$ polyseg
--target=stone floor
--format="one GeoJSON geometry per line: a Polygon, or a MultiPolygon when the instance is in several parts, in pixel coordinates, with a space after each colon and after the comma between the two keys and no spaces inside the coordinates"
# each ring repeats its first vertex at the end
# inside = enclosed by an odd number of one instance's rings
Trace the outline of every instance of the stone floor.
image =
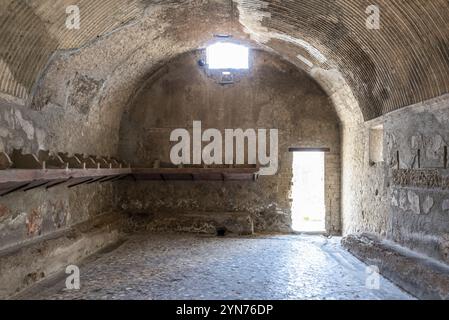
{"type": "Polygon", "coordinates": [[[366,286],[367,274],[365,265],[341,248],[338,238],[328,239],[321,236],[273,236],[238,238],[223,238],[186,235],[137,235],[130,238],[120,246],[111,251],[101,254],[80,266],[81,282],[81,289],[76,291],[66,291],[65,286],[65,278],[48,282],[40,285],[21,297],[27,299],[214,299],[387,299],[414,299],[385,279],[381,278],[379,290],[370,289],[366,286]]]}

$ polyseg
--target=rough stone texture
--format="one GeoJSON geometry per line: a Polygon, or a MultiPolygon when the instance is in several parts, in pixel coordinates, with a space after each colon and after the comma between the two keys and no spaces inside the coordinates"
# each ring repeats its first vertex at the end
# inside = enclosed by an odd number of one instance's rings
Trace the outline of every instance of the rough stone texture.
{"type": "Polygon", "coordinates": [[[449,187],[445,185],[445,179],[440,172],[436,169],[399,169],[397,170],[393,170],[392,177],[392,184],[398,187],[414,187],[424,189],[434,189],[445,188],[449,187]]]}
{"type": "Polygon", "coordinates": [[[388,181],[387,170],[385,166],[385,162],[372,163],[370,157],[369,136],[372,125],[355,121],[353,125],[347,125],[343,127],[342,158],[342,212],[343,234],[346,235],[351,233],[366,232],[372,232],[385,236],[388,229],[388,206],[391,199],[388,193],[388,181]]]}
{"type": "Polygon", "coordinates": [[[387,174],[391,177],[391,197],[396,199],[388,209],[389,213],[389,224],[387,238],[437,259],[448,263],[449,231],[449,224],[448,213],[443,209],[445,200],[449,197],[448,171],[444,167],[444,149],[449,140],[449,133],[447,129],[449,125],[449,95],[438,99],[404,109],[400,112],[392,113],[384,119],[384,127],[388,138],[385,152],[388,156],[387,166],[394,169],[387,174]],[[398,165],[396,160],[398,151],[400,160],[399,166],[401,170],[395,170],[398,165]],[[420,168],[418,168],[418,155],[420,168]],[[407,197],[402,196],[407,193],[407,197]]]}
{"type": "Polygon", "coordinates": [[[77,263],[87,257],[110,245],[117,243],[123,235],[122,229],[125,224],[120,216],[111,214],[98,217],[87,222],[80,223],[64,230],[63,232],[55,233],[27,245],[0,251],[0,299],[5,299],[26,289],[40,281],[50,278],[56,274],[65,272],[66,267],[77,263]]]}
{"type": "Polygon", "coordinates": [[[128,224],[133,232],[144,230],[154,232],[174,232],[204,234],[225,236],[226,235],[252,235],[254,231],[253,219],[249,213],[229,212],[196,212],[178,213],[172,212],[168,213],[158,212],[154,214],[131,214],[126,218],[129,219],[128,224]]]}
{"type": "Polygon", "coordinates": [[[252,182],[236,183],[208,182],[183,183],[179,182],[128,184],[122,187],[124,194],[121,201],[127,210],[174,213],[187,210],[198,211],[238,211],[252,213],[256,231],[289,231],[291,202],[290,195],[292,176],[292,153],[288,152],[288,147],[328,147],[332,150],[326,157],[326,231],[334,234],[340,232],[340,151],[339,122],[336,114],[325,93],[305,74],[286,62],[264,52],[253,51],[250,72],[238,75],[238,81],[232,85],[222,86],[196,63],[202,56],[202,52],[190,53],[172,61],[145,84],[127,110],[122,124],[119,156],[137,166],[152,166],[154,161],[170,162],[170,134],[173,129],[180,128],[192,129],[193,121],[202,121],[202,129],[215,128],[223,132],[227,129],[279,129],[279,170],[276,176],[261,177],[257,183],[252,182]],[[144,209],[132,207],[134,202],[144,209]]]}
{"type": "MultiPolygon", "coordinates": [[[[59,48],[67,49],[83,46],[75,50],[60,51],[53,56],[31,92],[31,96],[21,94],[30,91],[32,81],[26,79],[25,90],[15,88],[16,82],[12,79],[8,84],[17,97],[27,97],[26,101],[6,95],[8,109],[13,102],[18,107],[26,104],[39,112],[20,107],[26,111],[24,117],[35,126],[35,139],[31,140],[13,136],[7,142],[0,141],[6,152],[17,146],[23,146],[26,151],[36,151],[40,148],[76,153],[103,155],[114,155],[117,149],[122,112],[143,82],[168,61],[179,54],[205,45],[210,42],[214,34],[228,33],[233,35],[233,39],[254,47],[258,46],[255,41],[249,41],[237,19],[239,14],[245,20],[245,13],[242,6],[234,7],[229,1],[185,1],[180,6],[175,1],[165,4],[152,4],[143,11],[141,6],[151,3],[139,3],[126,6],[121,3],[110,3],[105,7],[117,9],[120,14],[113,16],[123,22],[141,15],[142,19],[115,29],[117,20],[108,27],[111,21],[106,18],[99,23],[95,23],[93,29],[88,32],[60,30],[56,23],[50,27],[50,38],[43,32],[41,40],[50,46],[42,45],[41,58],[58,46],[47,40],[54,37],[58,38],[59,48]],[[85,100],[92,101],[88,114],[79,113],[74,103],[68,104],[68,94],[76,91],[77,78],[81,77],[104,83],[94,99],[91,95],[87,100],[81,96],[81,106],[85,100]]],[[[366,142],[358,140],[358,132],[353,133],[353,128],[357,128],[362,118],[361,111],[346,81],[337,69],[326,70],[316,66],[307,72],[320,83],[331,98],[343,125],[343,140],[345,158],[357,159],[358,154],[352,154],[356,143],[358,148],[366,142]]],[[[327,200],[328,214],[327,225],[338,231],[340,222],[337,214],[330,214],[339,210],[337,191],[339,184],[329,184],[329,190],[334,196],[327,200]]],[[[18,28],[11,28],[12,34],[23,29],[15,15],[19,13],[30,13],[38,7],[23,3],[13,6],[8,0],[4,5],[15,10],[5,11],[7,15],[1,17],[15,22],[18,28]]],[[[298,67],[304,69],[303,63],[296,58],[298,48],[280,44],[274,51],[298,67]]],[[[274,208],[271,212],[276,212],[269,221],[263,223],[267,225],[278,225],[279,220],[285,220],[285,211],[274,208]]],[[[33,17],[38,27],[43,21],[54,21],[45,16],[46,8],[44,4],[33,17]]],[[[325,165],[338,172],[338,155],[334,153],[325,165]]],[[[91,8],[84,17],[84,21],[92,20],[98,10],[91,8]]],[[[65,8],[62,2],[52,9],[52,16],[60,7],[65,8]]],[[[344,189],[353,184],[351,178],[343,180],[346,185],[344,189]]],[[[259,44],[263,49],[274,50],[269,45],[259,44]]],[[[352,169],[354,162],[346,161],[347,167],[352,169]]],[[[343,170],[343,175],[348,175],[350,170],[343,170]]],[[[38,62],[40,58],[26,63],[38,62]]],[[[40,68],[33,65],[33,70],[40,68]]],[[[359,212],[355,209],[348,212],[359,212]]],[[[248,25],[241,19],[244,26],[248,25]]]]}
{"type": "Polygon", "coordinates": [[[133,236],[119,248],[81,266],[81,291],[63,291],[65,280],[60,278],[37,287],[32,291],[19,296],[25,299],[163,299],[192,299],[196,300],[211,299],[250,299],[306,299],[310,300],[327,299],[354,299],[358,300],[371,299],[414,299],[381,277],[379,290],[367,288],[367,267],[340,247],[339,238],[327,239],[323,237],[283,236],[236,238],[196,237],[189,235],[150,235],[146,234],[133,236]]]}
{"type": "Polygon", "coordinates": [[[447,211],[443,210],[444,200],[448,199],[447,170],[443,169],[444,143],[434,143],[435,139],[427,137],[442,137],[442,141],[448,141],[448,120],[449,96],[445,95],[439,98],[406,108],[361,125],[355,131],[346,133],[350,126],[343,127],[343,174],[342,195],[343,231],[345,235],[352,233],[366,232],[375,233],[409,248],[443,261],[448,262],[447,253],[449,228],[447,216],[447,211]],[[370,129],[381,124],[384,129],[384,162],[370,165],[368,144],[359,141],[368,141],[370,129]],[[439,146],[438,150],[427,153],[428,149],[435,150],[435,145],[439,146]],[[420,152],[419,169],[417,157],[419,148],[420,152]],[[352,152],[345,151],[352,145],[352,152]],[[396,159],[399,150],[399,165],[396,159]],[[356,144],[351,143],[358,140],[356,144]]]}
{"type": "Polygon", "coordinates": [[[447,199],[443,201],[442,207],[443,211],[449,211],[449,199],[447,199]]]}
{"type": "Polygon", "coordinates": [[[299,2],[289,1],[236,0],[240,14],[240,22],[245,26],[245,30],[255,39],[301,63],[308,70],[316,68],[326,70],[335,69],[341,72],[354,93],[366,119],[371,119],[384,113],[444,94],[448,91],[443,84],[444,73],[433,68],[429,69],[423,66],[424,73],[417,72],[420,62],[429,61],[427,66],[434,65],[430,60],[439,59],[443,68],[449,68],[448,55],[429,52],[447,46],[447,37],[433,36],[426,26],[429,17],[434,24],[434,30],[447,30],[446,25],[439,13],[449,11],[448,4],[443,1],[429,2],[416,0],[405,3],[393,2],[385,0],[377,2],[381,13],[381,29],[372,32],[366,28],[366,20],[369,15],[364,14],[372,2],[362,0],[356,1],[311,0],[299,2]],[[399,35],[410,36],[405,46],[399,35]],[[402,75],[402,71],[409,69],[415,70],[402,75]],[[424,53],[418,59],[418,53],[421,49],[424,53]],[[420,95],[420,99],[412,99],[416,95],[420,95]],[[431,94],[424,93],[427,87],[431,94]],[[436,19],[430,17],[433,11],[436,19]],[[425,17],[418,12],[426,12],[425,17]],[[426,38],[428,42],[420,42],[426,38]],[[440,89],[438,94],[433,94],[440,89]]]}
{"type": "Polygon", "coordinates": [[[100,185],[91,185],[78,188],[69,189],[65,186],[56,187],[50,190],[40,189],[25,193],[25,192],[14,193],[4,197],[0,198],[0,250],[10,247],[31,242],[36,241],[43,237],[48,236],[56,232],[63,232],[72,226],[79,223],[87,221],[99,215],[117,212],[118,204],[117,205],[114,189],[112,184],[104,184],[100,185]]]}
{"type": "MultiPolygon", "coordinates": [[[[64,185],[50,189],[41,188],[25,192],[17,192],[0,198],[0,297],[3,298],[17,291],[25,288],[55,272],[59,272],[59,268],[66,262],[75,262],[107,245],[117,241],[117,233],[107,229],[97,233],[89,233],[78,236],[71,231],[74,226],[84,223],[91,227],[96,224],[99,216],[103,215],[107,216],[117,212],[119,207],[113,184],[109,183],[82,186],[69,189],[64,185]],[[61,240],[50,242],[45,240],[61,236],[61,240]],[[7,255],[5,251],[13,253],[7,255]]],[[[0,119],[8,123],[0,128],[6,133],[1,141],[5,141],[5,149],[18,148],[23,147],[24,152],[34,152],[37,146],[44,146],[39,134],[38,122],[44,126],[45,122],[43,118],[37,117],[32,121],[25,118],[26,111],[19,107],[10,106],[0,111],[5,116],[0,119]]],[[[63,139],[53,139],[54,150],[62,151],[67,150],[63,139]]],[[[46,128],[51,130],[51,125],[46,128]]],[[[67,114],[69,120],[71,115],[67,114]]],[[[70,143],[68,138],[66,143],[70,143]]]]}
{"type": "Polygon", "coordinates": [[[361,235],[352,235],[343,239],[342,243],[344,247],[357,257],[368,264],[377,266],[383,275],[404,289],[421,299],[449,299],[449,267],[445,264],[441,263],[422,255],[418,255],[411,251],[400,247],[390,242],[383,241],[374,235],[363,234],[361,235]]]}
{"type": "MultiPolygon", "coordinates": [[[[445,76],[449,67],[447,49],[447,27],[444,18],[449,8],[446,0],[414,0],[406,3],[383,0],[378,3],[381,9],[381,30],[368,30],[365,23],[369,16],[366,11],[371,2],[364,0],[353,1],[345,0],[340,1],[326,0],[320,1],[308,0],[304,2],[268,0],[241,0],[179,1],[101,0],[94,6],[87,0],[40,1],[31,3],[22,1],[4,0],[1,4],[0,24],[5,27],[0,38],[0,91],[22,98],[31,96],[37,80],[44,73],[53,53],[75,48],[83,48],[112,34],[128,29],[129,50],[123,49],[123,54],[108,57],[127,63],[130,52],[144,51],[147,45],[169,48],[169,33],[176,31],[173,38],[182,39],[187,50],[196,49],[196,43],[188,38],[191,33],[200,38],[204,30],[217,29],[217,33],[227,31],[225,25],[234,24],[243,29],[257,41],[297,62],[306,69],[318,68],[324,70],[336,69],[344,75],[360,103],[366,118],[372,118],[389,111],[440,95],[448,91],[448,82],[445,76]],[[85,25],[83,32],[66,28],[64,23],[67,17],[65,9],[68,5],[79,5],[82,16],[81,29],[85,25]],[[130,31],[136,26],[147,27],[156,16],[159,22],[152,28],[147,28],[148,36],[140,37],[138,32],[130,31]]],[[[118,71],[114,62],[108,69],[109,74],[118,71]]],[[[96,56],[95,63],[104,63],[101,56],[96,56]]],[[[150,59],[156,61],[157,54],[150,59]]]]}
{"type": "Polygon", "coordinates": [[[96,80],[87,76],[80,76],[78,73],[73,80],[72,91],[68,98],[68,107],[75,108],[79,113],[84,114],[89,114],[90,108],[94,103],[94,99],[96,98],[101,87],[105,80],[96,80]]]}
{"type": "Polygon", "coordinates": [[[431,211],[434,205],[434,201],[432,197],[428,196],[427,196],[423,204],[423,210],[425,214],[429,214],[431,211]]]}
{"type": "MultiPolygon", "coordinates": [[[[103,223],[103,229],[94,231],[87,231],[86,227],[74,227],[86,225],[91,228],[97,224],[102,225],[101,221],[107,220],[109,215],[117,212],[118,207],[113,184],[108,183],[85,186],[69,189],[64,185],[47,190],[42,188],[26,192],[17,192],[0,198],[0,297],[3,298],[27,287],[59,270],[67,262],[75,262],[97,251],[104,246],[116,242],[118,235],[116,231],[107,228],[108,223],[103,223]],[[99,216],[107,216],[101,220],[99,216]]],[[[35,152],[37,147],[45,147],[44,143],[39,134],[40,130],[45,127],[46,119],[38,115],[32,120],[27,117],[35,116],[35,112],[30,112],[18,106],[11,104],[0,110],[1,131],[5,133],[2,137],[6,150],[13,148],[22,148],[27,152],[35,152]]],[[[65,140],[54,139],[52,143],[56,150],[61,151],[67,150],[64,143],[70,143],[70,139],[65,140]]],[[[119,221],[116,214],[110,218],[114,220],[119,221]]],[[[46,130],[51,130],[51,126],[47,126],[46,130]]],[[[65,119],[62,114],[60,120],[65,119]]],[[[70,119],[70,114],[65,115],[70,119]]]]}
{"type": "MultiPolygon", "coordinates": [[[[168,61],[180,54],[202,47],[213,39],[214,34],[229,33],[242,41],[247,40],[240,27],[233,23],[233,12],[228,1],[185,1],[180,5],[176,1],[153,3],[136,2],[125,4],[117,2],[92,6],[84,18],[84,23],[88,21],[88,16],[95,17],[96,13],[106,14],[104,10],[114,9],[114,23],[108,29],[109,20],[99,24],[94,22],[93,29],[88,32],[82,28],[69,34],[62,30],[60,42],[66,50],[59,51],[54,54],[26,99],[18,101],[34,110],[41,110],[37,114],[49,119],[49,128],[45,127],[45,136],[51,135],[50,142],[55,145],[64,140],[68,141],[65,152],[104,155],[114,155],[117,151],[121,118],[125,107],[145,80],[168,61]],[[89,83],[97,83],[87,92],[77,94],[82,84],[78,79],[89,79],[89,83]],[[53,114],[65,114],[67,123],[52,121],[53,114]],[[125,17],[124,24],[119,29],[116,22],[121,20],[122,13],[125,17]],[[138,16],[142,18],[138,21],[128,21],[138,16]],[[102,26],[101,32],[95,33],[96,28],[102,26]],[[104,137],[108,137],[108,143],[103,143],[104,137]],[[71,103],[70,95],[77,100],[71,103]],[[69,118],[68,113],[73,114],[73,119],[69,118]],[[80,35],[73,37],[75,33],[80,35]]],[[[62,10],[62,14],[65,18],[65,7],[63,3],[58,3],[62,10]]],[[[23,5],[17,5],[19,11],[23,5]]],[[[53,13],[58,9],[52,8],[53,13]]]]}

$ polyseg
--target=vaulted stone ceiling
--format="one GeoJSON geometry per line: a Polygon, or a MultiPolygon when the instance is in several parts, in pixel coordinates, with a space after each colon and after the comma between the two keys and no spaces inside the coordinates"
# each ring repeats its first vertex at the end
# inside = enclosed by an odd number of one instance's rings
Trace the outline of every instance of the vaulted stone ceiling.
{"type": "MultiPolygon", "coordinates": [[[[98,61],[91,62],[90,68],[104,75],[141,68],[142,64],[133,64],[122,58],[130,54],[126,50],[132,47],[135,53],[141,48],[151,47],[152,41],[160,54],[146,50],[144,55],[153,66],[165,59],[185,51],[196,49],[216,33],[233,33],[236,38],[245,38],[245,33],[264,48],[273,50],[315,76],[320,71],[336,70],[340,72],[357,100],[365,119],[371,119],[388,112],[449,92],[449,30],[447,20],[449,9],[449,0],[375,0],[380,9],[381,30],[367,30],[366,25],[366,8],[374,2],[370,0],[303,0],[299,1],[275,0],[268,1],[248,0],[227,1],[223,0],[160,1],[142,0],[77,0],[36,0],[30,1],[0,0],[0,91],[31,102],[37,86],[60,55],[65,52],[75,53],[96,46],[102,53],[98,61]],[[81,11],[81,30],[70,30],[65,27],[66,6],[77,4],[81,11]],[[124,29],[122,36],[114,38],[114,34],[124,29]],[[141,34],[136,33],[136,25],[140,27],[141,34]],[[171,50],[165,46],[174,46],[177,50],[171,50]]],[[[134,81],[141,79],[134,70],[134,81]]],[[[148,65],[144,70],[149,71],[148,65]]]]}
{"type": "Polygon", "coordinates": [[[0,91],[22,98],[26,98],[38,77],[54,52],[60,50],[78,48],[93,40],[97,37],[112,31],[122,25],[142,16],[144,7],[141,1],[130,1],[114,0],[100,1],[82,0],[78,1],[66,0],[35,0],[31,1],[1,0],[0,5],[0,63],[0,74],[1,78],[0,91]],[[78,5],[82,11],[83,27],[79,32],[66,28],[65,22],[67,18],[66,7],[74,4],[78,5]]]}

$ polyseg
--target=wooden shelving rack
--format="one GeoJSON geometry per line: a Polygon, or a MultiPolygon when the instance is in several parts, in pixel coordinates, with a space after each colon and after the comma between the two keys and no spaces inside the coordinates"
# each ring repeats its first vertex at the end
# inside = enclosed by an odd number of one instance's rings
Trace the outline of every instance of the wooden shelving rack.
{"type": "Polygon", "coordinates": [[[28,191],[38,188],[44,188],[49,189],[61,185],[65,185],[70,188],[86,184],[100,183],[117,181],[126,179],[150,181],[257,181],[260,170],[259,166],[237,167],[200,167],[156,168],[132,168],[127,163],[111,158],[78,155],[70,156],[65,154],[51,155],[47,152],[41,152],[37,155],[28,154],[24,155],[16,150],[11,157],[4,153],[0,153],[0,197],[11,193],[21,191],[28,191]]]}

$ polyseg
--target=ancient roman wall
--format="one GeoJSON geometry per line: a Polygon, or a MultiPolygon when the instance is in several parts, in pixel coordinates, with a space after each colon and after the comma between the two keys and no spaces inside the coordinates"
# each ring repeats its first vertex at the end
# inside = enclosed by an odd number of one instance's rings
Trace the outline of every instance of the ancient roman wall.
{"type": "Polygon", "coordinates": [[[131,182],[120,188],[124,191],[120,202],[127,212],[157,214],[163,211],[167,216],[183,212],[248,212],[253,216],[255,231],[290,231],[290,193],[292,174],[292,154],[288,152],[288,147],[328,147],[332,150],[326,157],[326,186],[327,228],[329,232],[336,233],[340,232],[340,143],[338,118],[327,95],[307,76],[293,66],[269,54],[255,50],[253,54],[250,71],[236,73],[235,83],[230,85],[220,85],[216,77],[198,65],[197,61],[203,56],[201,51],[186,54],[170,63],[149,79],[125,115],[121,130],[120,157],[138,166],[152,166],[155,161],[170,162],[170,150],[173,145],[169,140],[171,131],[177,128],[191,129],[194,120],[202,121],[203,128],[230,129],[279,129],[279,170],[277,175],[262,177],[256,182],[131,182]]]}

